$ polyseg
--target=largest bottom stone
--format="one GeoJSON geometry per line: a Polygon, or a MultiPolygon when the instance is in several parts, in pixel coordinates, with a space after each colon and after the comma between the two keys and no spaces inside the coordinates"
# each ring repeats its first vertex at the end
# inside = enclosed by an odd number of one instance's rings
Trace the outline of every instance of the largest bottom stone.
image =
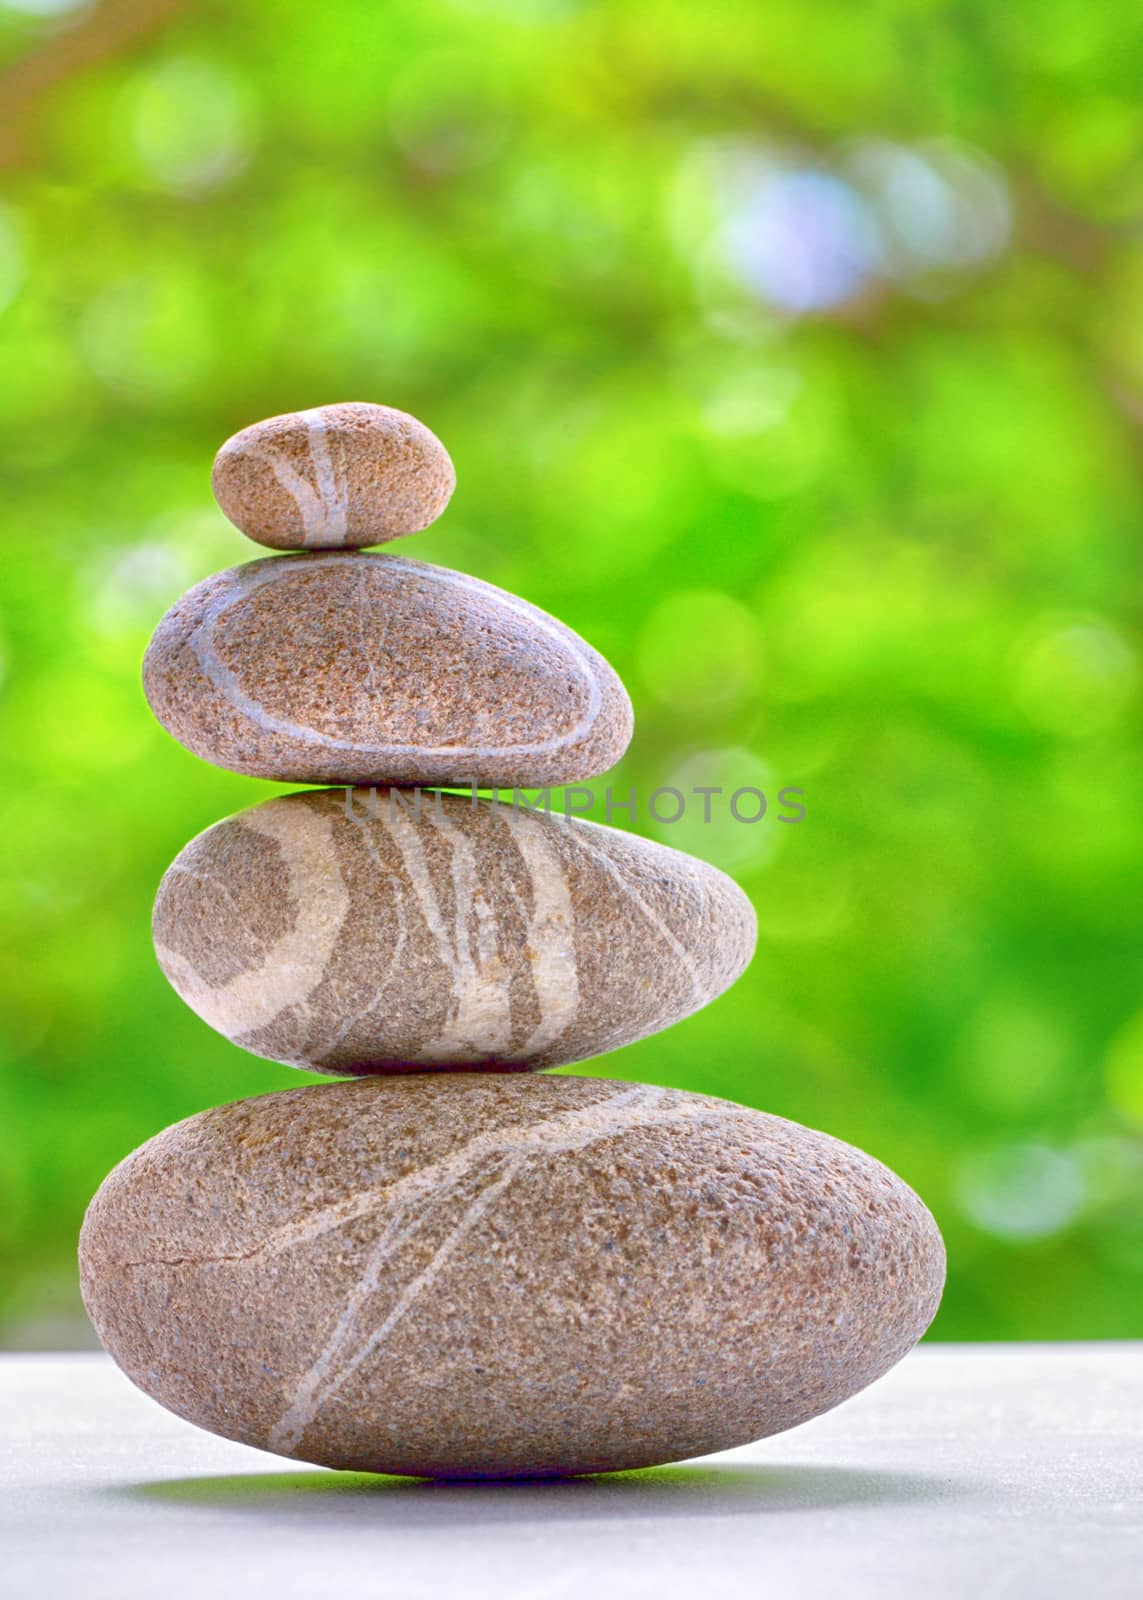
{"type": "Polygon", "coordinates": [[[878,1162],[829,1136],[727,1102],[678,1091],[582,1078],[465,1077],[368,1079],[266,1095],[206,1112],[162,1132],[111,1172],[90,1206],[80,1243],[84,1300],[107,1349],[132,1380],[173,1412],[221,1435],[299,1459],[341,1468],[435,1476],[577,1473],[635,1467],[711,1452],[785,1429],[840,1402],[891,1367],[923,1333],[939,1302],[945,1259],[935,1223],[914,1193],[878,1162]]]}

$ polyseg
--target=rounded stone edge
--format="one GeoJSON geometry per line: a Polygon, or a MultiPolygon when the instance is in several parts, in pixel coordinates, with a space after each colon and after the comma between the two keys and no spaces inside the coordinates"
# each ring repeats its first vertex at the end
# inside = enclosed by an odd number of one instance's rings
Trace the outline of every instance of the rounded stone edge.
{"type": "MultiPolygon", "coordinates": [[[[771,1438],[846,1403],[880,1380],[909,1354],[926,1334],[939,1311],[947,1278],[947,1252],[939,1226],[929,1207],[906,1180],[877,1157],[836,1135],[718,1096],[676,1089],[667,1093],[706,1103],[726,1113],[738,1113],[791,1127],[884,1174],[912,1212],[913,1231],[922,1270],[917,1277],[925,1292],[913,1296],[917,1314],[857,1387],[809,1413],[798,1421],[757,1436],[771,1438]]],[[[90,1254],[108,1205],[115,1202],[116,1179],[127,1179],[133,1167],[160,1159],[182,1131],[228,1111],[272,1102],[298,1104],[298,1096],[321,1088],[336,1094],[342,1086],[332,1084],[272,1091],[207,1108],[158,1131],[122,1158],[103,1179],[87,1206],[76,1242],[81,1295],[88,1317],[106,1352],[129,1380],[165,1409],[202,1428],[194,1416],[158,1396],[125,1364],[106,1339],[100,1324],[99,1283],[108,1281],[108,1271],[91,1265],[90,1254]]],[[[688,1457],[636,1454],[619,1466],[613,1461],[538,1474],[542,1476],[583,1476],[606,1472],[636,1470],[688,1457]]],[[[353,1465],[324,1458],[321,1452],[273,1451],[285,1458],[343,1469],[382,1474],[394,1470],[408,1476],[408,1469],[353,1465]]],[[[212,1426],[207,1431],[245,1443],[253,1442],[241,1431],[224,1431],[212,1426]]],[[[444,1475],[486,1480],[515,1474],[449,1473],[444,1475]]],[[[614,1087],[614,1080],[576,1078],[577,1084],[614,1087]]],[[[719,1448],[736,1448],[753,1441],[742,1439],[719,1448]]],[[[129,1267],[132,1263],[111,1261],[111,1269],[129,1267]]],[[[442,1475],[418,1471],[412,1475],[430,1478],[442,1475]]],[[[256,1448],[271,1449],[266,1443],[257,1443],[256,1448]]]]}
{"type": "Polygon", "coordinates": [[[333,402],[306,410],[280,413],[247,425],[228,437],[215,453],[211,471],[211,490],[218,505],[231,524],[254,543],[278,552],[355,550],[389,543],[424,530],[444,514],[456,486],[456,469],[447,448],[431,428],[411,413],[374,402],[333,402]],[[307,537],[301,514],[291,519],[284,529],[267,528],[230,483],[232,465],[236,457],[246,456],[259,431],[277,424],[307,428],[308,416],[335,412],[344,407],[362,409],[381,414],[395,427],[407,429],[420,447],[424,457],[416,469],[425,481],[440,477],[434,493],[428,497],[428,513],[414,518],[410,526],[352,527],[333,537],[307,537]]]}
{"type": "MultiPolygon", "coordinates": [[[[708,946],[715,956],[704,963],[705,995],[675,1008],[651,1030],[610,1042],[596,1040],[575,1049],[559,1044],[527,1061],[424,1062],[393,1059],[356,1066],[337,1066],[254,1047],[246,1037],[242,1043],[206,1015],[185,991],[177,966],[164,959],[159,915],[165,888],[198,845],[268,808],[310,808],[314,801],[335,803],[340,811],[348,788],[335,786],[272,796],[214,821],[185,842],[165,868],[155,889],[150,921],[152,948],[157,967],[180,1002],[208,1027],[255,1058],[334,1081],[375,1078],[475,1075],[510,1077],[552,1073],[561,1068],[598,1059],[673,1028],[722,998],[742,979],[757,953],[758,919],[753,902],[741,884],[721,868],[669,845],[583,818],[536,819],[557,831],[552,837],[599,845],[613,871],[632,863],[643,872],[657,862],[666,877],[697,873],[708,901],[707,914],[722,925],[722,937],[708,946]]],[[[444,798],[467,809],[471,802],[467,795],[448,794],[444,798]]]]}
{"type": "Polygon", "coordinates": [[[497,754],[498,770],[473,773],[471,761],[459,762],[455,771],[438,761],[432,773],[416,770],[426,765],[425,757],[396,758],[388,769],[366,767],[364,762],[334,774],[324,759],[270,760],[260,746],[266,741],[256,728],[250,734],[250,751],[225,759],[196,714],[203,694],[161,697],[158,685],[165,666],[159,663],[164,651],[187,647],[197,624],[188,623],[186,612],[209,601],[218,589],[264,567],[285,565],[282,554],[240,563],[205,576],[173,601],[157,623],[141,659],[141,682],[149,709],[166,732],[190,752],[218,768],[271,782],[333,787],[465,787],[476,781],[480,788],[554,788],[593,780],[611,770],[625,756],[634,734],[634,710],[627,687],[611,662],[574,628],[535,603],[476,576],[398,554],[313,549],[291,553],[291,562],[351,559],[392,561],[464,581],[493,601],[525,612],[544,628],[554,629],[597,675],[602,697],[601,713],[587,737],[568,751],[538,759],[506,750],[497,754]]]}

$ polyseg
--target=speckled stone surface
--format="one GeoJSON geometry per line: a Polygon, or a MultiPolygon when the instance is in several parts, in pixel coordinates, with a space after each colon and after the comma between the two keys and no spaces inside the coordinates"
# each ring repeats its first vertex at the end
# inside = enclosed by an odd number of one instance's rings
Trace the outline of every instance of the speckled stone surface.
{"type": "Polygon", "coordinates": [[[632,735],[632,711],[625,689],[606,661],[570,629],[520,598],[463,574],[389,554],[339,553],[270,558],[227,570],[198,583],[165,614],[146,652],[142,674],[148,702],[161,723],[195,754],[224,768],[285,782],[426,784],[539,787],[577,782],[602,773],[620,759],[632,735]]]}
{"type": "Polygon", "coordinates": [[[664,1028],[711,1001],[738,977],[752,956],[757,922],[747,895],[720,871],[677,850],[584,821],[515,810],[508,804],[428,792],[412,793],[329,790],[304,792],[266,802],[212,826],[185,847],[162,879],[154,909],[154,937],[160,965],[177,992],[205,1021],[251,1052],[287,1063],[344,1073],[454,1067],[538,1068],[590,1057],[664,1028]]]}
{"type": "Polygon", "coordinates": [[[106,1347],[133,1382],[177,1414],[228,1438],[333,1467],[440,1476],[575,1473],[635,1467],[712,1452],[788,1428],[843,1401],[898,1362],[929,1324],[941,1295],[945,1255],[935,1223],[916,1195],[880,1163],[829,1136],[722,1101],[667,1089],[587,1079],[458,1077],[365,1080],[272,1094],[205,1112],[161,1133],[112,1171],[88,1209],[80,1247],[84,1300],[106,1347]]]}
{"type": "Polygon", "coordinates": [[[442,443],[425,425],[403,411],[375,404],[341,403],[275,417],[248,426],[227,440],[215,457],[211,486],[224,513],[252,540],[275,549],[349,548],[383,543],[425,528],[442,513],[456,485],[453,465],[442,443]]]}

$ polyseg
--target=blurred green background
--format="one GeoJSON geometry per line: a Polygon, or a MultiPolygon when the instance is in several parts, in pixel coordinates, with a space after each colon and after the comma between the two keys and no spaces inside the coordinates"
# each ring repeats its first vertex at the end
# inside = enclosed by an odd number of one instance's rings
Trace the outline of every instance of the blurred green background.
{"type": "Polygon", "coordinates": [[[192,833],[274,790],[197,762],[153,723],[139,690],[139,657],[160,614],[193,581],[258,554],[213,507],[208,467],[222,438],[258,417],[339,399],[378,399],[421,415],[454,454],[460,485],[442,522],[400,548],[516,590],[565,619],[608,655],[632,690],[638,731],[614,786],[698,783],[805,789],[805,824],[635,826],[718,862],[752,893],[762,926],[756,963],[730,995],[676,1028],[585,1068],[729,1096],[829,1130],[886,1160],[925,1196],[946,1232],[951,1278],[935,1333],[945,1339],[1138,1335],[1143,1305],[1143,752],[1140,689],[1143,367],[1143,42],[1118,4],[780,0],[340,0],[336,3],[0,0],[0,455],[3,471],[3,1067],[0,1077],[0,1338],[11,1347],[90,1341],[75,1289],[74,1240],[85,1203],[110,1165],[165,1124],[210,1104],[307,1080],[231,1047],[180,1004],[153,964],[148,909],[160,873],[192,833]]]}

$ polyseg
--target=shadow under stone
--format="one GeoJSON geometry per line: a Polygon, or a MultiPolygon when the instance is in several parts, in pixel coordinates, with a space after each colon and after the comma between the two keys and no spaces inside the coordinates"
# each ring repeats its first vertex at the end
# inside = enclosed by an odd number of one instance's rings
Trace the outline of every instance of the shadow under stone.
{"type": "Polygon", "coordinates": [[[304,1519],[310,1524],[399,1522],[403,1527],[575,1520],[646,1515],[713,1516],[806,1512],[842,1507],[930,1504],[974,1497],[976,1487],[962,1479],[876,1469],[792,1464],[729,1463],[717,1466],[681,1465],[563,1479],[432,1480],[321,1470],[206,1476],[118,1485],[98,1492],[121,1499],[175,1507],[240,1513],[263,1522],[304,1519]]]}

